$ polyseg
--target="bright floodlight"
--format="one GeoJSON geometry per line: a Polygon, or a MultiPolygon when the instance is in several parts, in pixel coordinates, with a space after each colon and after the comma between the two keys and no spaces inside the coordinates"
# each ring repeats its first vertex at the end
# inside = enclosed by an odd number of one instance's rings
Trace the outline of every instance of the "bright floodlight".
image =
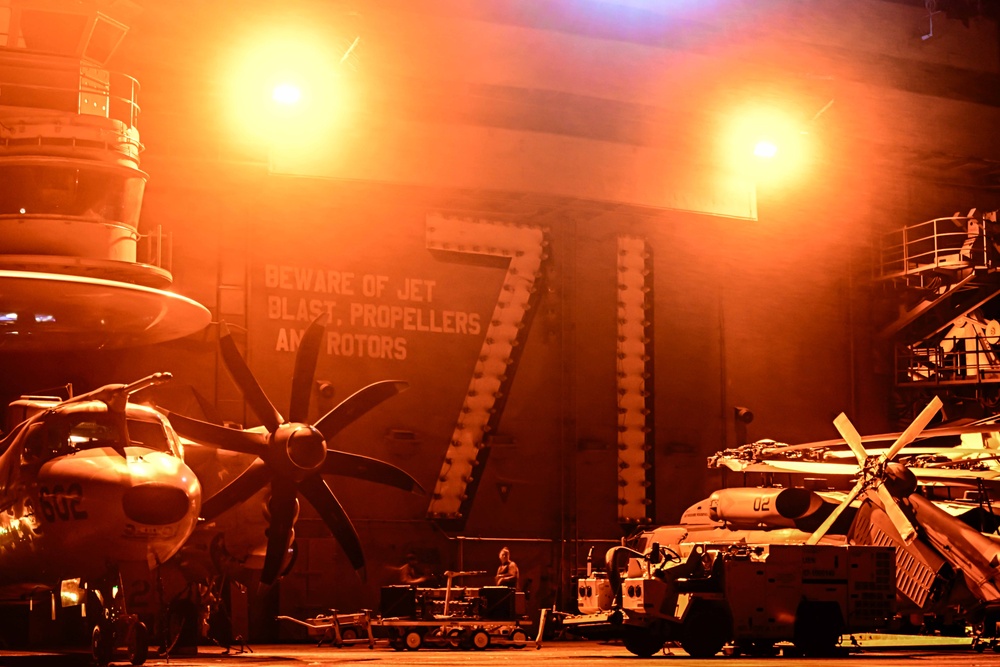
{"type": "Polygon", "coordinates": [[[337,123],[341,121],[345,112],[345,103],[338,66],[341,53],[318,35],[300,26],[260,26],[260,32],[250,31],[243,37],[232,40],[234,47],[228,55],[225,72],[228,88],[227,98],[230,110],[230,126],[237,141],[259,142],[270,150],[300,150],[310,152],[322,144],[322,138],[337,123]]]}
{"type": "Polygon", "coordinates": [[[285,105],[293,105],[299,102],[301,95],[301,90],[293,84],[287,83],[277,85],[273,90],[272,99],[276,102],[285,105]]]}
{"type": "Polygon", "coordinates": [[[753,152],[754,155],[761,158],[773,158],[778,152],[777,146],[773,143],[767,140],[761,140],[755,145],[753,152]]]}
{"type": "Polygon", "coordinates": [[[815,148],[811,136],[802,132],[802,124],[791,111],[778,107],[749,103],[742,106],[731,109],[728,121],[721,129],[718,139],[719,160],[733,172],[763,183],[788,185],[805,176],[814,157],[815,148]]]}

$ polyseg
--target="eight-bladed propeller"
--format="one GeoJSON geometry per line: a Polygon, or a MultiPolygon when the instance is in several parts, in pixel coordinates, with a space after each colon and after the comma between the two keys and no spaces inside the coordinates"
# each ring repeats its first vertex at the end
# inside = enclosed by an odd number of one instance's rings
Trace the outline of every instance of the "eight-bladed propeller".
{"type": "Polygon", "coordinates": [[[248,499],[267,484],[271,485],[266,553],[260,583],[268,587],[277,580],[286,552],[292,541],[300,494],[314,507],[340,544],[355,569],[363,578],[365,561],[359,538],[343,508],[323,478],[324,474],[349,476],[419,493],[425,492],[414,478],[399,468],[376,459],[331,449],[328,443],[340,430],[383,401],[408,387],[403,381],[381,381],[365,387],[344,400],[313,424],[306,423],[317,358],[325,327],[318,317],[306,330],[297,352],[290,403],[290,419],[286,420],[267,397],[240,353],[226,325],[221,323],[219,343],[224,363],[251,409],[263,424],[262,428],[237,430],[167,412],[169,420],[179,434],[198,443],[256,456],[257,460],[235,479],[202,504],[202,517],[211,519],[238,503],[248,499]]]}
{"type": "Polygon", "coordinates": [[[905,544],[912,543],[917,531],[898,505],[890,490],[886,488],[886,483],[895,480],[906,483],[912,475],[901,465],[891,463],[892,459],[901,449],[914,440],[933,418],[943,404],[938,397],[934,397],[911,424],[899,436],[889,449],[878,456],[869,456],[862,443],[862,438],[843,412],[834,421],[835,426],[856,456],[859,466],[859,480],[845,498],[807,540],[807,544],[817,544],[847,507],[865,490],[875,491],[885,511],[905,544]]]}

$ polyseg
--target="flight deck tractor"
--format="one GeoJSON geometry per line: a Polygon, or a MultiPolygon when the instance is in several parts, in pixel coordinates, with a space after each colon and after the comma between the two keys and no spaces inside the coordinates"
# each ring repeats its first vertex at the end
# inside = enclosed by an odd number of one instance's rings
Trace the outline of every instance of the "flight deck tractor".
{"type": "Polygon", "coordinates": [[[657,541],[658,531],[647,531],[624,545],[611,548],[606,555],[606,571],[595,570],[589,562],[587,574],[577,581],[579,614],[562,619],[565,630],[593,639],[620,639],[631,653],[648,658],[669,644],[677,644],[690,655],[701,658],[714,655],[728,645],[733,654],[774,655],[779,642],[791,642],[793,651],[809,656],[834,653],[843,635],[880,630],[893,618],[896,594],[894,549],[890,547],[798,544],[691,543],[672,540],[669,529],[663,529],[665,541],[657,541]]]}

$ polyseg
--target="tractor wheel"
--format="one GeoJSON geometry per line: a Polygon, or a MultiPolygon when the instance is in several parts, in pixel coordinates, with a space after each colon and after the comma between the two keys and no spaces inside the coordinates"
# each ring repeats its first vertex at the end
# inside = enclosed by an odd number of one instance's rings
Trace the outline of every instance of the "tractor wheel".
{"type": "Polygon", "coordinates": [[[626,649],[633,654],[639,657],[647,658],[652,656],[662,649],[665,642],[663,635],[653,628],[626,627],[623,637],[623,642],[626,649]]]}
{"type": "Polygon", "coordinates": [[[682,623],[680,645],[693,658],[707,658],[716,655],[732,637],[732,620],[727,605],[714,601],[694,600],[682,623]]]}
{"type": "Polygon", "coordinates": [[[831,655],[835,650],[844,629],[838,603],[804,602],[798,607],[794,626],[793,645],[807,657],[831,655]]]}

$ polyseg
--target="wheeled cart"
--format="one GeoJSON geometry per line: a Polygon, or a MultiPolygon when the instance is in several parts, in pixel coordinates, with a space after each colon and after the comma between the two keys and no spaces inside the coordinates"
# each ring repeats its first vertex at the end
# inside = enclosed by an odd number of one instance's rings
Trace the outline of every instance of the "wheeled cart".
{"type": "Polygon", "coordinates": [[[396,650],[416,650],[422,647],[471,649],[482,650],[492,647],[524,648],[528,643],[528,636],[524,626],[519,622],[491,622],[471,619],[441,618],[430,620],[398,619],[374,619],[372,623],[387,630],[389,645],[396,650]]]}
{"type": "MultiPolygon", "coordinates": [[[[415,650],[425,647],[483,650],[492,647],[524,648],[529,641],[527,628],[531,625],[524,613],[524,594],[507,587],[453,587],[452,582],[456,577],[485,574],[481,572],[445,572],[449,584],[444,588],[419,588],[415,586],[387,586],[382,588],[378,616],[368,611],[351,614],[340,614],[335,610],[304,620],[283,616],[277,617],[306,627],[311,637],[318,638],[320,646],[326,642],[339,646],[367,643],[371,649],[381,640],[396,650],[415,650]]],[[[535,647],[540,647],[540,641],[534,641],[535,647]]]]}

